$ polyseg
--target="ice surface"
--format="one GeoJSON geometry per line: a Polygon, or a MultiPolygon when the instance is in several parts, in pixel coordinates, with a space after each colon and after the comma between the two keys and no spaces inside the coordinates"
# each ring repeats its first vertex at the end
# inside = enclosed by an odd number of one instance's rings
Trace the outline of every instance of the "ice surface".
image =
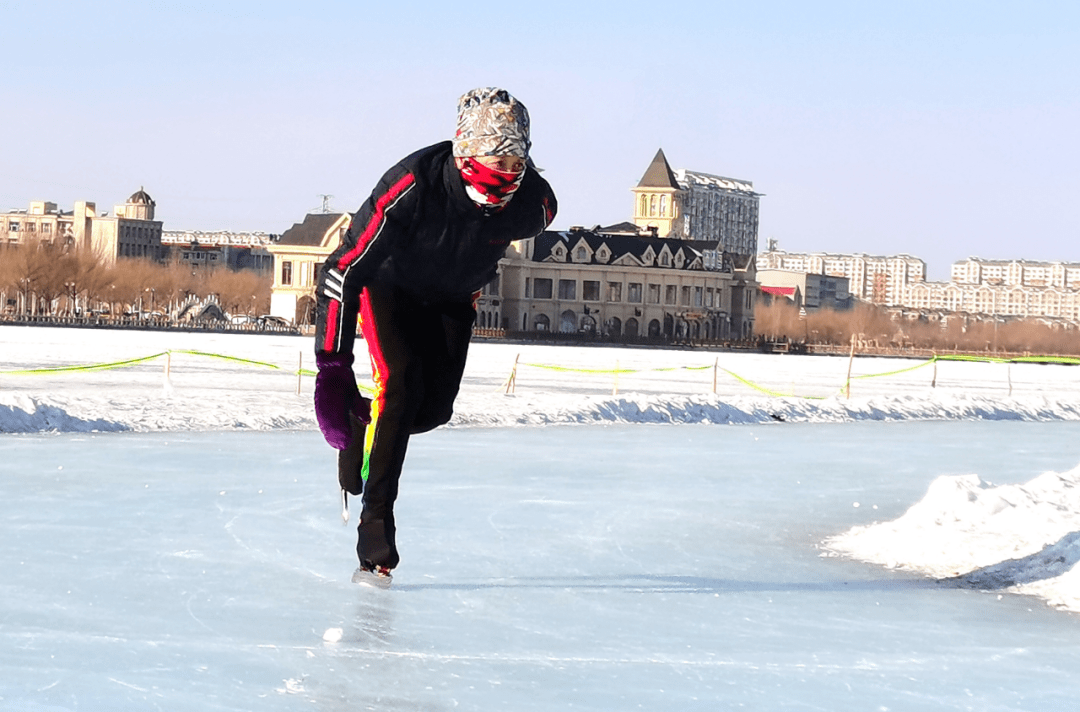
{"type": "MultiPolygon", "coordinates": [[[[354,529],[341,527],[332,453],[314,428],[309,377],[296,395],[298,360],[311,367],[309,338],[56,329],[0,326],[0,433],[0,690],[0,710],[327,710],[558,709],[1057,710],[1070,708],[1078,691],[1080,619],[1041,604],[1076,608],[1080,595],[1077,465],[1080,460],[1080,368],[953,363],[853,382],[851,399],[840,396],[847,359],[475,343],[453,426],[414,440],[398,507],[403,563],[389,592],[352,585],[354,529]],[[156,354],[172,349],[215,353],[275,364],[278,369],[174,352],[167,381],[164,357],[127,369],[27,376],[11,370],[107,362],[156,354]],[[516,358],[520,362],[514,396],[501,391],[516,358]],[[796,397],[776,398],[754,390],[732,375],[796,397]],[[557,423],[606,423],[606,427],[549,427],[557,423]]],[[[893,359],[856,359],[855,376],[890,372],[914,364],[893,359]]]]}
{"type": "Polygon", "coordinates": [[[18,710],[490,710],[717,710],[1068,710],[1080,689],[1080,620],[1021,596],[989,594],[903,572],[820,555],[819,541],[874,517],[897,518],[939,477],[970,468],[1002,486],[1024,483],[1033,471],[1063,471],[1080,458],[1076,423],[974,422],[865,423],[746,426],[642,426],[444,429],[413,440],[398,510],[403,561],[388,592],[352,585],[354,530],[340,525],[332,454],[315,432],[8,435],[0,439],[0,571],[0,708],[18,710]],[[1023,445],[995,450],[1000,441],[1023,445]]]}

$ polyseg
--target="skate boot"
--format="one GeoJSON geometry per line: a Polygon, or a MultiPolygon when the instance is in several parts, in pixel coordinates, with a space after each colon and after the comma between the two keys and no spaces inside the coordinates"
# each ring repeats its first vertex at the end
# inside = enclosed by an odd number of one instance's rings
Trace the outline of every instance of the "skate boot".
{"type": "Polygon", "coordinates": [[[363,562],[356,570],[352,576],[352,582],[358,584],[383,589],[388,589],[392,582],[392,576],[388,567],[375,565],[368,562],[363,562]]]}

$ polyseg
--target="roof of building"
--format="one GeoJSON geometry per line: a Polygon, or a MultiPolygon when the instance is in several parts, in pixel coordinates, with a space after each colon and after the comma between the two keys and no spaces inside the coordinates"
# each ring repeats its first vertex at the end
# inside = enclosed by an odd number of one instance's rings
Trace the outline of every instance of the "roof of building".
{"type": "Polygon", "coordinates": [[[130,196],[127,202],[131,204],[153,205],[155,204],[152,198],[144,190],[141,185],[139,190],[130,196]]]}
{"type": "Polygon", "coordinates": [[[659,256],[665,246],[672,257],[673,263],[663,269],[679,269],[678,254],[683,253],[682,269],[701,269],[700,260],[703,249],[715,248],[717,243],[692,243],[680,239],[604,233],[593,230],[574,230],[570,231],[546,231],[535,238],[531,260],[538,262],[550,261],[563,262],[553,257],[553,251],[557,245],[562,245],[569,251],[583,239],[590,248],[589,260],[584,262],[570,258],[565,261],[572,264],[613,264],[628,255],[643,263],[646,253],[651,249],[654,256],[659,256]],[[596,254],[605,244],[612,255],[606,260],[598,260],[596,254]]]}
{"type": "Polygon", "coordinates": [[[593,232],[612,234],[623,234],[638,235],[642,234],[642,228],[631,222],[626,221],[607,226],[594,228],[593,232]]]}
{"type": "Polygon", "coordinates": [[[309,213],[305,217],[303,222],[295,224],[283,233],[278,241],[278,245],[289,245],[317,247],[321,245],[326,234],[342,216],[341,214],[327,213],[309,213]]]}
{"type": "Polygon", "coordinates": [[[724,177],[701,172],[681,169],[674,174],[681,187],[686,188],[692,185],[697,185],[731,191],[761,195],[754,192],[752,182],[744,180],[724,177]]]}
{"type": "Polygon", "coordinates": [[[639,182],[638,187],[651,188],[672,188],[679,191],[680,187],[661,148],[657,153],[639,182]]]}

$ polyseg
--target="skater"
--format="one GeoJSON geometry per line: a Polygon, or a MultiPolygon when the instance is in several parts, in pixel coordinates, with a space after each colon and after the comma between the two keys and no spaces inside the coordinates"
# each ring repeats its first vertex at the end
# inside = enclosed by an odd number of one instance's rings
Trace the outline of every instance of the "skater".
{"type": "Polygon", "coordinates": [[[339,482],[344,494],[362,495],[357,547],[359,562],[353,581],[386,586],[400,559],[395,541],[394,504],[409,437],[448,423],[463,372],[479,290],[494,278],[498,261],[511,241],[537,236],[550,225],[556,211],[555,194],[529,161],[529,117],[524,105],[503,89],[488,87],[467,92],[459,100],[455,138],[418,150],[389,169],[353,218],[341,245],[322,265],[317,290],[315,411],[326,441],[338,451],[339,482]],[[372,400],[360,395],[352,369],[357,317],[371,361],[375,390],[372,400]]]}

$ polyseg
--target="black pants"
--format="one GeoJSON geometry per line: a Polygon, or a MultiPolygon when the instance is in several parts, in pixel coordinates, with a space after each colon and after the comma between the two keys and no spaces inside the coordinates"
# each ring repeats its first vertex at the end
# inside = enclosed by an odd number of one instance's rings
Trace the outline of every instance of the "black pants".
{"type": "Polygon", "coordinates": [[[352,444],[339,454],[339,476],[344,487],[346,481],[362,482],[363,503],[358,532],[357,554],[361,562],[393,568],[398,564],[393,508],[410,435],[434,429],[450,420],[463,373],[475,312],[471,302],[422,303],[393,286],[373,285],[363,289],[360,301],[360,326],[368,347],[376,393],[371,405],[371,421],[366,427],[354,420],[352,444]]]}

